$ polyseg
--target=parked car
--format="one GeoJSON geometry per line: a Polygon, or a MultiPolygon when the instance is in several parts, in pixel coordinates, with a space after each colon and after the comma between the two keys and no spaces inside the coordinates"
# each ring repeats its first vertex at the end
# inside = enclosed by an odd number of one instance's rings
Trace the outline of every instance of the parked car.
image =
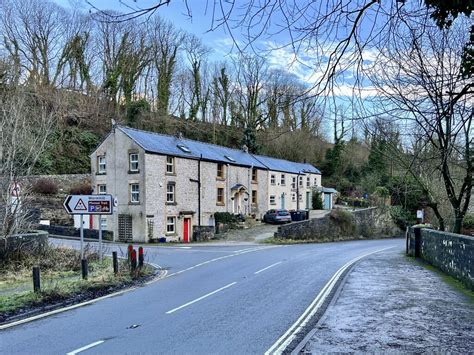
{"type": "Polygon", "coordinates": [[[291,216],[288,210],[284,209],[269,209],[265,214],[262,220],[266,223],[289,223],[292,221],[291,216]]]}

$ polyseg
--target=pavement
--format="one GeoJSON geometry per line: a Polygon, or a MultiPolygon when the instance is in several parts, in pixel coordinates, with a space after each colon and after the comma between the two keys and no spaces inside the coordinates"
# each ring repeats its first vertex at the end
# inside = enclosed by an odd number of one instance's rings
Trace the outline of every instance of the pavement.
{"type": "MultiPolygon", "coordinates": [[[[368,254],[389,248],[400,251],[404,249],[404,240],[400,239],[353,241],[333,243],[278,246],[270,245],[236,246],[171,246],[145,246],[146,259],[159,265],[169,273],[165,278],[122,294],[104,299],[88,305],[0,330],[0,354],[16,353],[27,354],[103,353],[222,354],[263,354],[276,344],[280,345],[289,339],[298,344],[305,337],[284,337],[287,332],[315,302],[315,297],[325,290],[337,272],[349,262],[368,254]]],[[[77,247],[77,241],[63,240],[58,242],[77,247]]],[[[108,244],[107,247],[124,249],[125,245],[108,244]]]]}
{"type": "Polygon", "coordinates": [[[331,352],[354,353],[449,353],[474,354],[474,297],[449,283],[437,272],[428,269],[420,262],[405,256],[399,251],[392,249],[369,256],[360,261],[346,277],[345,282],[319,322],[297,349],[301,353],[312,353],[316,354],[331,352]]]}

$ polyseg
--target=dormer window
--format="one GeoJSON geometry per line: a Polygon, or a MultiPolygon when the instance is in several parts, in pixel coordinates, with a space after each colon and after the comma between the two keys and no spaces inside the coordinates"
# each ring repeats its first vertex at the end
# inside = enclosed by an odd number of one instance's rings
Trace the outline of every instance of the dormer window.
{"type": "Polygon", "coordinates": [[[177,147],[181,150],[186,153],[191,153],[191,151],[186,145],[182,144],[178,144],[177,147]]]}
{"type": "Polygon", "coordinates": [[[226,155],[224,157],[228,160],[232,162],[235,162],[235,159],[230,156],[226,155]]]}
{"type": "Polygon", "coordinates": [[[139,165],[138,163],[139,157],[138,153],[130,153],[129,156],[129,171],[132,172],[138,172],[139,170],[139,165]]]}
{"type": "Polygon", "coordinates": [[[102,155],[97,157],[97,160],[98,174],[106,174],[106,159],[105,155],[102,155]]]}

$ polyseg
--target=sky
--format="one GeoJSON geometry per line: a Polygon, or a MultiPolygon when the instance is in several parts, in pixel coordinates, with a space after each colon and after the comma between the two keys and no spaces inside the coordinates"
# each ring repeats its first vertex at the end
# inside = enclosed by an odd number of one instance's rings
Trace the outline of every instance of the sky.
{"type": "MultiPolygon", "coordinates": [[[[338,42],[333,42],[334,33],[328,33],[323,45],[319,41],[314,41],[309,48],[305,48],[305,41],[301,49],[297,50],[298,55],[296,58],[294,48],[286,45],[291,42],[289,34],[278,27],[279,22],[284,20],[285,12],[276,11],[272,16],[267,33],[259,38],[254,44],[257,53],[265,57],[271,68],[282,69],[294,75],[302,82],[310,86],[315,83],[321,78],[326,58],[320,54],[332,49],[338,42]]],[[[170,4],[159,8],[156,13],[173,24],[177,27],[195,35],[201,39],[205,45],[212,49],[209,58],[214,61],[222,61],[236,53],[235,42],[241,44],[245,42],[245,31],[247,27],[237,27],[235,20],[243,9],[237,8],[234,17],[234,22],[231,22],[233,38],[223,27],[211,30],[212,22],[212,9],[205,6],[219,0],[188,0],[189,8],[193,17],[189,16],[185,0],[171,0],[170,4]]],[[[338,83],[331,100],[330,107],[343,107],[344,115],[352,115],[351,100],[354,94],[353,89],[355,77],[351,69],[346,68],[338,83]]],[[[120,12],[130,12],[129,6],[139,6],[143,8],[156,4],[158,0],[88,0],[91,4],[101,10],[114,10],[120,12]]],[[[96,11],[84,0],[53,0],[62,6],[68,7],[72,4],[80,5],[84,11],[96,11]]],[[[363,91],[359,94],[364,97],[373,95],[373,91],[369,84],[363,83],[363,91]]],[[[337,26],[335,37],[344,35],[345,26],[337,26]]],[[[364,50],[364,59],[369,61],[375,54],[369,50],[364,50]]],[[[244,0],[237,0],[237,4],[247,4],[244,0]]],[[[306,9],[304,15],[317,8],[306,9]]],[[[314,14],[308,16],[311,20],[314,14]]],[[[290,0],[288,4],[294,4],[290,0]]],[[[291,7],[290,12],[295,9],[291,7]]],[[[142,17],[144,21],[147,17],[142,17]]],[[[225,0],[221,3],[225,4],[225,0]]]]}

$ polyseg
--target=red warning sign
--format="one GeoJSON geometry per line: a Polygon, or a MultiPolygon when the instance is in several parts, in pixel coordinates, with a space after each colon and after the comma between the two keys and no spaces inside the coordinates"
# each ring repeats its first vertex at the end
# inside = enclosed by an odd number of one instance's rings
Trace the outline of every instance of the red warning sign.
{"type": "Polygon", "coordinates": [[[74,208],[74,210],[82,211],[81,210],[87,211],[87,207],[86,206],[82,200],[83,199],[79,199],[79,200],[74,208]]]}

